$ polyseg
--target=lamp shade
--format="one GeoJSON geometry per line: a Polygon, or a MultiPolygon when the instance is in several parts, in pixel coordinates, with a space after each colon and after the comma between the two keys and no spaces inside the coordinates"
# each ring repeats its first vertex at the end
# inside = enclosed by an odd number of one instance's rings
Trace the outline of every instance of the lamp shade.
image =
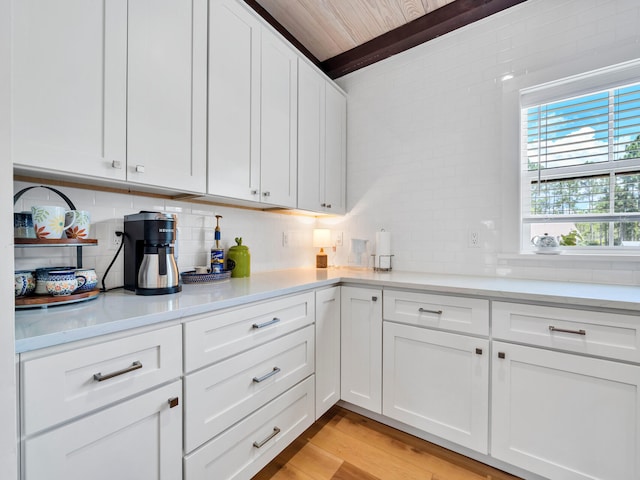
{"type": "Polygon", "coordinates": [[[331,245],[331,237],[329,229],[313,229],[313,247],[317,247],[321,248],[323,247],[327,247],[331,245]]]}

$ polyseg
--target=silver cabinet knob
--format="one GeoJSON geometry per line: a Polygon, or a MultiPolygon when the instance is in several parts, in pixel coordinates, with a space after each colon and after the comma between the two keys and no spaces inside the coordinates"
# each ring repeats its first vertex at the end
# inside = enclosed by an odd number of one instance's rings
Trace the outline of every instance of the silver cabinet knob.
{"type": "Polygon", "coordinates": [[[327,204],[326,207],[326,208],[330,208],[329,209],[333,206],[331,204],[327,204]]]}
{"type": "Polygon", "coordinates": [[[136,165],[135,170],[138,173],[143,173],[145,172],[145,168],[144,165],[136,165]]]}
{"type": "Polygon", "coordinates": [[[121,161],[114,160],[113,162],[112,160],[112,168],[116,169],[120,169],[122,168],[122,164],[121,161]]]}
{"type": "Polygon", "coordinates": [[[250,194],[253,195],[255,195],[259,192],[255,189],[251,189],[253,190],[250,190],[250,194]]]}
{"type": "Polygon", "coordinates": [[[263,191],[263,196],[268,197],[270,196],[270,192],[269,191],[265,191],[264,193],[263,191]]]}

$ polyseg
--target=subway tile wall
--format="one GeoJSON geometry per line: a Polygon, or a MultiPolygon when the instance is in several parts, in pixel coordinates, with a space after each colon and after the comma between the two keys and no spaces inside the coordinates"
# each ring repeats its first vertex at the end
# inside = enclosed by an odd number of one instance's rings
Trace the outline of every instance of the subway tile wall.
{"type": "MultiPolygon", "coordinates": [[[[315,218],[235,208],[169,200],[135,195],[96,191],[60,186],[53,186],[68,197],[79,210],[88,210],[91,215],[91,225],[90,238],[98,238],[98,246],[83,247],[83,266],[96,269],[100,281],[117,251],[111,240],[114,231],[123,229],[124,216],[144,210],[160,211],[177,214],[179,231],[178,244],[178,267],[181,272],[193,269],[197,265],[206,265],[214,242],[215,214],[221,215],[222,246],[226,249],[235,244],[234,237],[243,237],[243,245],[248,245],[251,255],[251,271],[256,272],[288,268],[309,267],[315,265],[315,256],[311,240],[315,218]],[[287,234],[287,246],[283,245],[282,234],[287,234]]],[[[49,266],[76,265],[75,248],[46,247],[42,248],[15,248],[15,269],[27,269],[49,266]]],[[[65,202],[55,193],[43,188],[34,188],[22,195],[14,207],[14,211],[28,211],[31,206],[41,204],[67,206],[65,202]]],[[[106,278],[105,284],[108,289],[123,285],[123,253],[121,252],[106,278]]],[[[14,193],[35,184],[15,181],[14,193]]]]}
{"type": "MultiPolygon", "coordinates": [[[[375,239],[375,231],[383,228],[392,233],[394,269],[418,271],[630,284],[640,284],[640,264],[637,260],[603,261],[590,257],[553,259],[532,255],[519,257],[519,89],[640,57],[640,3],[636,0],[531,0],[337,80],[348,93],[348,213],[340,226],[354,238],[375,239]],[[469,246],[469,233],[479,232],[479,248],[469,246]],[[511,81],[500,81],[506,72],[515,75],[511,81]]],[[[338,261],[345,263],[347,252],[342,251],[338,261]]]]}
{"type": "MultiPolygon", "coordinates": [[[[524,3],[337,80],[348,93],[348,214],[342,217],[314,218],[62,187],[78,208],[91,211],[93,232],[100,245],[84,249],[85,266],[96,268],[101,278],[114,254],[110,233],[123,227],[123,216],[145,209],[178,213],[180,230],[178,265],[181,271],[206,263],[213,242],[214,214],[222,215],[223,247],[230,247],[235,236],[242,236],[252,255],[252,272],[314,266],[315,250],[310,246],[313,226],[332,228],[334,239],[341,232],[343,245],[328,249],[329,264],[371,268],[376,230],[384,229],[392,233],[393,269],[446,273],[629,284],[640,284],[640,263],[632,258],[601,259],[519,255],[519,120],[518,89],[640,57],[640,3],[636,0],[529,0],[524,3]],[[479,232],[479,247],[469,247],[469,234],[479,232]],[[507,72],[516,76],[506,83],[499,79],[507,72]],[[283,246],[282,233],[287,235],[287,245],[283,246]]],[[[16,269],[75,263],[74,249],[16,249],[16,269]]],[[[26,210],[36,203],[64,204],[55,194],[36,188],[23,196],[13,210],[26,210]]],[[[107,278],[107,287],[122,285],[122,253],[107,278]]],[[[14,182],[15,192],[29,184],[14,182]]]]}

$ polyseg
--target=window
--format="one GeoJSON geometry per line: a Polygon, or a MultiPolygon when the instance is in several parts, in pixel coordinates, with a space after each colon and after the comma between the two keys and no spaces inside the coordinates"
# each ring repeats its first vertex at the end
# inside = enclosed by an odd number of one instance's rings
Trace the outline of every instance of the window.
{"type": "MultiPolygon", "coordinates": [[[[638,74],[633,82],[620,83],[616,78],[613,85],[601,86],[608,77],[591,74],[583,78],[521,92],[522,158],[522,247],[530,246],[530,237],[547,234],[559,237],[561,245],[594,249],[613,248],[640,248],[640,83],[638,74]],[[600,88],[592,87],[601,80],[600,88]]],[[[620,77],[619,69],[615,76],[620,77]]]]}

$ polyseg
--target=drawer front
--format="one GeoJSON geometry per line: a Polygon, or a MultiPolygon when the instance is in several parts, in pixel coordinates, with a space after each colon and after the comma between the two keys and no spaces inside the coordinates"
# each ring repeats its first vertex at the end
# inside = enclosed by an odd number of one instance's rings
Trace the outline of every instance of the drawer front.
{"type": "Polygon", "coordinates": [[[21,366],[21,373],[23,412],[23,432],[27,435],[112,403],[170,380],[177,378],[181,375],[181,327],[177,325],[172,327],[85,347],[31,360],[24,361],[21,366]]]}
{"type": "Polygon", "coordinates": [[[492,314],[493,338],[506,340],[617,359],[640,362],[640,316],[530,305],[501,302],[492,302],[492,314]]]}
{"type": "Polygon", "coordinates": [[[185,456],[185,479],[248,480],[308,428],[313,423],[314,411],[314,378],[310,377],[274,400],[213,440],[191,454],[185,456]]]}
{"type": "Polygon", "coordinates": [[[218,434],[310,375],[314,373],[314,326],[310,325],[300,330],[189,375],[185,377],[185,450],[190,451],[218,434]]]}
{"type": "Polygon", "coordinates": [[[216,362],[266,342],[314,322],[315,310],[314,291],[298,295],[277,299],[272,301],[250,305],[228,311],[196,317],[184,324],[185,344],[185,371],[188,372],[216,362]]]}
{"type": "Polygon", "coordinates": [[[383,315],[384,319],[417,326],[428,327],[488,336],[489,332],[489,304],[488,300],[437,295],[422,293],[384,290],[383,315]]]}

